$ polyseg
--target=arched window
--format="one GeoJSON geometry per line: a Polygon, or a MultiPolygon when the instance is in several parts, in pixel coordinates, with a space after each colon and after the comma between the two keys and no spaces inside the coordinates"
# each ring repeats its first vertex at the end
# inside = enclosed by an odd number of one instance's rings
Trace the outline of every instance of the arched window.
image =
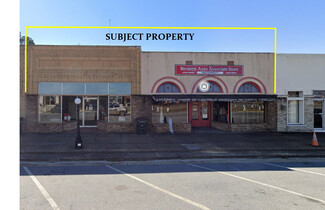
{"type": "MultiPolygon", "coordinates": [[[[210,89],[207,91],[203,93],[218,93],[222,92],[221,89],[221,88],[217,83],[210,81],[208,81],[210,85],[210,89]]],[[[198,88],[197,87],[197,92],[200,93],[202,93],[202,91],[198,88]]]]}
{"type": "Polygon", "coordinates": [[[178,86],[170,82],[166,82],[166,83],[161,84],[157,90],[157,93],[179,93],[181,92],[178,86]]]}
{"type": "Polygon", "coordinates": [[[243,84],[239,87],[238,92],[239,93],[260,93],[261,91],[259,87],[255,84],[251,82],[248,82],[243,84]]]}

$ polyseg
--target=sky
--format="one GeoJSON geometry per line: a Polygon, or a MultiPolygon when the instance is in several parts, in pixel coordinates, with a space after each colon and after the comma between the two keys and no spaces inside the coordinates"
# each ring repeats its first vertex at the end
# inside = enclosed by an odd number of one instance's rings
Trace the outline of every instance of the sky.
{"type": "MultiPolygon", "coordinates": [[[[197,1],[185,0],[166,0],[162,1],[144,0],[133,1],[129,0],[98,0],[94,1],[84,0],[32,0],[20,0],[20,30],[24,36],[25,26],[127,26],[150,27],[266,27],[277,28],[277,53],[325,53],[325,41],[324,37],[325,31],[325,0],[304,1],[300,0],[218,0],[197,1]]],[[[37,44],[64,45],[122,45],[141,46],[143,51],[177,51],[210,52],[274,52],[274,30],[183,30],[173,29],[165,30],[149,29],[145,30],[135,29],[28,29],[27,33],[37,44]],[[148,40],[123,42],[115,40],[106,41],[106,33],[194,33],[194,40],[180,41],[152,41],[148,40]]]]}

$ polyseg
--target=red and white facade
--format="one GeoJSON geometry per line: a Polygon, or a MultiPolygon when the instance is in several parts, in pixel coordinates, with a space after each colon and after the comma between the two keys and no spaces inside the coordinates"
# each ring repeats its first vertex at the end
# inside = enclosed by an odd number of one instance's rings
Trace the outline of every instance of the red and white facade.
{"type": "Polygon", "coordinates": [[[176,125],[180,123],[187,128],[198,127],[212,127],[235,130],[246,129],[263,129],[276,130],[276,120],[271,117],[271,110],[276,109],[276,97],[274,93],[274,53],[220,53],[180,52],[142,52],[141,61],[141,95],[151,95],[153,98],[153,116],[152,121],[153,127],[166,123],[166,118],[172,118],[176,125]],[[177,108],[176,104],[181,104],[182,110],[177,113],[177,108]],[[208,89],[200,89],[204,83],[208,85],[208,89]],[[186,113],[186,120],[178,120],[178,117],[184,116],[186,113]],[[175,111],[174,115],[170,114],[172,106],[175,111]],[[158,116],[156,118],[161,120],[155,120],[154,114],[158,116]]]}

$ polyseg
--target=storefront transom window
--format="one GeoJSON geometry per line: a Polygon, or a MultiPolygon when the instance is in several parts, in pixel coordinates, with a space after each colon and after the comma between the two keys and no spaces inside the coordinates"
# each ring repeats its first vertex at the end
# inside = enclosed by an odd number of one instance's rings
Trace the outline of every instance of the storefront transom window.
{"type": "MultiPolygon", "coordinates": [[[[209,80],[210,88],[210,89],[204,93],[218,93],[222,92],[220,86],[214,82],[210,81],[209,80]]],[[[199,87],[197,90],[198,93],[202,93],[202,92],[199,87]]]]}
{"type": "Polygon", "coordinates": [[[178,86],[172,83],[169,82],[161,84],[157,90],[158,93],[179,93],[181,92],[178,86]]]}

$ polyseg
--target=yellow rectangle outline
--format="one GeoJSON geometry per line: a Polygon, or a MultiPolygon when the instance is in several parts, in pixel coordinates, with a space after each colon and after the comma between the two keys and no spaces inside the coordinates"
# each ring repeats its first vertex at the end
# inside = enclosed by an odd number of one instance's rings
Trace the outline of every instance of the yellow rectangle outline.
{"type": "Polygon", "coordinates": [[[276,94],[276,42],[277,28],[259,27],[124,27],[108,26],[110,27],[102,26],[25,26],[25,92],[27,92],[27,29],[30,28],[48,28],[53,29],[57,28],[64,29],[64,28],[69,29],[231,29],[240,30],[238,29],[247,30],[274,30],[274,94],[276,94]]]}

